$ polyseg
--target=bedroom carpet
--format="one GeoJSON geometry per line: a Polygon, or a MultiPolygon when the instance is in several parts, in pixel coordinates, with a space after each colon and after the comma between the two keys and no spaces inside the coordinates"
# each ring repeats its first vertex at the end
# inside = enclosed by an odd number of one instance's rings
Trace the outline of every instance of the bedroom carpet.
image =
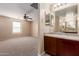
{"type": "Polygon", "coordinates": [[[24,37],[20,38],[10,39],[4,41],[0,41],[0,56],[37,56],[37,39],[32,37],[24,37]]]}

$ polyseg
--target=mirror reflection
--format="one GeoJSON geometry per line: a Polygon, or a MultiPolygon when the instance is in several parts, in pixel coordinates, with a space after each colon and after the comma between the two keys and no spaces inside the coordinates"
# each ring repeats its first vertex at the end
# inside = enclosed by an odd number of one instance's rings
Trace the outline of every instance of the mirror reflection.
{"type": "Polygon", "coordinates": [[[55,12],[55,32],[59,32],[72,33],[77,33],[77,23],[78,25],[77,16],[77,6],[75,6],[77,5],[73,6],[60,10],[55,12]]]}

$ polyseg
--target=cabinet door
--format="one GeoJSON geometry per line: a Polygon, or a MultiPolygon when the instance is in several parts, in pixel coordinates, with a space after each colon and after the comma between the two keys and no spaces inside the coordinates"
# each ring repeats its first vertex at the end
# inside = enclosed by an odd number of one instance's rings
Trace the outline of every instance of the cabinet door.
{"type": "Polygon", "coordinates": [[[61,38],[57,38],[56,43],[56,48],[57,46],[56,51],[57,51],[57,55],[62,56],[63,56],[64,49],[63,51],[64,48],[63,41],[61,38]]]}
{"type": "Polygon", "coordinates": [[[56,38],[49,37],[45,36],[44,39],[44,46],[45,52],[46,52],[52,55],[56,55],[56,38]]]}
{"type": "Polygon", "coordinates": [[[63,49],[63,55],[68,56],[75,56],[79,55],[79,42],[71,40],[63,40],[63,46],[64,44],[63,49]]]}

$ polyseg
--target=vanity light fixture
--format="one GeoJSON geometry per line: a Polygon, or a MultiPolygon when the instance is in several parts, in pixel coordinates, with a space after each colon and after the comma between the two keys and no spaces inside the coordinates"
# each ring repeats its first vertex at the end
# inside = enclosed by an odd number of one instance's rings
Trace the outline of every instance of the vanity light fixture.
{"type": "Polygon", "coordinates": [[[53,7],[56,8],[58,8],[62,6],[69,5],[66,3],[55,3],[53,7]]]}

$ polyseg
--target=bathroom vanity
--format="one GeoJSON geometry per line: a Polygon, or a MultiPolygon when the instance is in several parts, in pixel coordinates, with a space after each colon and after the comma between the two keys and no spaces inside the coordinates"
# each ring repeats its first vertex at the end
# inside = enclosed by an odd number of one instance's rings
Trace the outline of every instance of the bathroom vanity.
{"type": "MultiPolygon", "coordinates": [[[[45,33],[44,38],[44,48],[45,52],[49,54],[49,55],[53,55],[57,56],[55,55],[60,56],[79,56],[79,9],[78,11],[79,7],[79,6],[75,4],[76,5],[72,5],[68,7],[64,6],[67,8],[57,9],[59,10],[53,10],[53,13],[51,10],[51,15],[53,15],[53,20],[51,17],[50,19],[52,23],[51,24],[50,26],[49,24],[50,28],[49,30],[50,30],[49,33],[43,32],[45,33]],[[55,32],[56,33],[51,33],[51,32],[55,32]],[[52,31],[51,29],[52,27],[53,29],[52,31]]],[[[45,30],[47,30],[46,28],[45,30]]]]}
{"type": "Polygon", "coordinates": [[[72,35],[68,34],[66,35],[62,34],[64,35],[60,34],[45,34],[44,39],[44,49],[47,54],[57,56],[79,56],[79,35],[72,35]]]}

